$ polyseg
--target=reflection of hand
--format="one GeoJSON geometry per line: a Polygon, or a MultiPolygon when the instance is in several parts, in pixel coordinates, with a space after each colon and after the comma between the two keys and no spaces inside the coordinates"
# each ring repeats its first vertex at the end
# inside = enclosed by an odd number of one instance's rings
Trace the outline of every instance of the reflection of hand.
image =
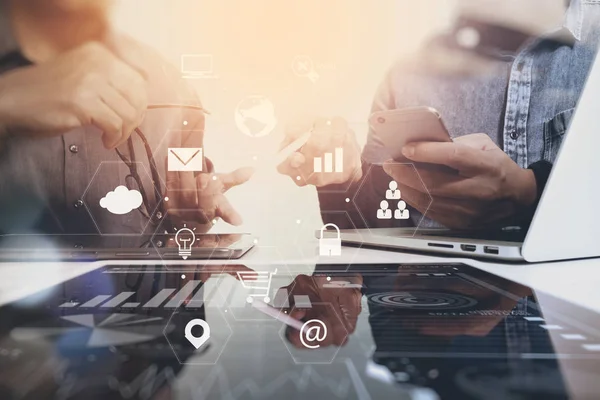
{"type": "Polygon", "coordinates": [[[212,227],[214,219],[218,217],[233,225],[238,225],[242,224],[242,218],[231,205],[225,196],[225,192],[234,187],[242,184],[249,180],[253,172],[253,168],[241,168],[230,173],[220,174],[201,173],[195,177],[192,173],[168,172],[167,183],[167,194],[169,200],[166,204],[172,223],[176,226],[182,226],[184,222],[189,226],[198,225],[198,232],[206,232],[212,227]]]}
{"type": "Polygon", "coordinates": [[[403,199],[412,206],[421,212],[427,212],[427,216],[450,228],[479,228],[498,225],[517,215],[524,209],[532,205],[536,197],[536,183],[532,171],[521,168],[506,154],[485,134],[473,134],[458,138],[450,143],[423,142],[407,144],[403,149],[403,153],[410,161],[441,165],[451,168],[419,168],[419,175],[433,199],[430,207],[430,199],[418,177],[410,166],[389,162],[384,165],[385,171],[399,184],[403,199]]]}
{"type": "Polygon", "coordinates": [[[13,132],[46,136],[51,135],[60,135],[69,130],[85,126],[95,126],[103,132],[102,139],[104,146],[110,150],[125,142],[133,130],[141,123],[148,99],[144,70],[138,65],[133,65],[133,60],[124,61],[116,56],[103,45],[91,42],[83,45],[65,53],[48,62],[18,69],[2,76],[0,80],[0,133],[13,132]]]}
{"type": "MultiPolygon", "coordinates": [[[[282,174],[290,176],[299,187],[309,184],[319,187],[346,182],[350,180],[358,180],[362,177],[360,149],[354,134],[347,125],[346,121],[341,118],[336,118],[329,120],[320,118],[312,126],[313,132],[308,142],[303,147],[278,166],[278,171],[282,174]],[[343,172],[329,173],[314,173],[313,157],[322,157],[326,152],[333,153],[336,148],[344,148],[344,158],[343,172]],[[305,178],[300,180],[296,179],[299,175],[305,178]]],[[[286,139],[282,146],[283,148],[311,129],[310,123],[304,126],[299,125],[288,131],[286,139]]]]}
{"type": "MultiPolygon", "coordinates": [[[[294,295],[308,295],[311,302],[311,308],[304,310],[295,308],[290,312],[290,316],[298,320],[306,320],[317,319],[323,322],[327,328],[327,335],[320,345],[322,346],[335,345],[339,346],[345,344],[349,335],[355,331],[358,317],[361,310],[361,300],[362,294],[359,288],[349,288],[341,286],[335,287],[325,287],[331,283],[326,277],[298,275],[291,284],[286,287],[289,294],[290,304],[294,305],[294,295]]],[[[304,348],[300,338],[300,332],[288,329],[286,337],[296,348],[304,348]]],[[[358,285],[362,284],[362,277],[357,275],[334,278],[358,285]]]]}

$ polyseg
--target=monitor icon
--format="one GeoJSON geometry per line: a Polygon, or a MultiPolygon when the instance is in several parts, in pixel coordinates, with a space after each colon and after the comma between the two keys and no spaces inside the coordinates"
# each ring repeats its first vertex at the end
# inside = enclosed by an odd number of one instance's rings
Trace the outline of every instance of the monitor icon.
{"type": "Polygon", "coordinates": [[[181,71],[183,78],[190,79],[205,79],[218,78],[213,71],[213,54],[185,54],[181,56],[181,71]]]}

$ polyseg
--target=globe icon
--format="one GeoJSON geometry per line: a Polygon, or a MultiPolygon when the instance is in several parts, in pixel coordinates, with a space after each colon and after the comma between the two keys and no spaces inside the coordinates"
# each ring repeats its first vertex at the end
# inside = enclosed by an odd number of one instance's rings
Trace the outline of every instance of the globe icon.
{"type": "Polygon", "coordinates": [[[273,104],[267,97],[259,95],[253,95],[245,98],[240,102],[236,108],[234,117],[236,125],[241,132],[251,137],[263,137],[268,135],[272,132],[276,125],[277,121],[273,104]]]}

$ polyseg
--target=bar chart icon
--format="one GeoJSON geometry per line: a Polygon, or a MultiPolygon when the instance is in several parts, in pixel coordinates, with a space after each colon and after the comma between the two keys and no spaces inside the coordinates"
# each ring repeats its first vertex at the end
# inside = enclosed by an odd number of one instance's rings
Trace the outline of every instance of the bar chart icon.
{"type": "MultiPolygon", "coordinates": [[[[164,304],[163,308],[177,308],[189,298],[193,294],[197,287],[201,285],[202,281],[198,280],[189,281],[176,293],[176,289],[168,288],[164,288],[157,293],[142,306],[142,308],[157,308],[164,304]]],[[[139,307],[141,303],[137,301],[133,302],[125,302],[131,297],[135,295],[135,292],[126,291],[120,293],[113,297],[112,295],[98,295],[82,304],[74,301],[68,301],[58,306],[61,308],[73,308],[77,307],[88,308],[100,307],[101,308],[135,308],[139,307]]],[[[197,302],[196,298],[202,295],[197,293],[192,300],[197,302]]],[[[201,301],[200,305],[204,304],[201,301]]]]}
{"type": "Polygon", "coordinates": [[[339,173],[343,172],[343,167],[344,163],[343,158],[343,148],[336,148],[335,153],[325,153],[323,157],[314,157],[314,173],[330,173],[334,172],[339,173]]]}

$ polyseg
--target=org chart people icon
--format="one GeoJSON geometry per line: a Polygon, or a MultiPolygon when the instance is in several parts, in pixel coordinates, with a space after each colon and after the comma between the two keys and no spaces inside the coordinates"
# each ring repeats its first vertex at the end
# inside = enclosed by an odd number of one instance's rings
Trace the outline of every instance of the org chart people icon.
{"type": "Polygon", "coordinates": [[[405,201],[399,201],[398,204],[398,209],[394,211],[394,219],[401,220],[406,220],[410,218],[410,213],[408,209],[405,201]]]}
{"type": "Polygon", "coordinates": [[[389,204],[386,200],[382,200],[380,204],[380,208],[377,212],[377,219],[392,219],[392,210],[389,209],[389,204]]]}
{"type": "Polygon", "coordinates": [[[389,184],[389,190],[386,191],[386,199],[389,200],[400,200],[401,198],[401,192],[398,188],[398,185],[396,181],[391,181],[389,184]]]}

